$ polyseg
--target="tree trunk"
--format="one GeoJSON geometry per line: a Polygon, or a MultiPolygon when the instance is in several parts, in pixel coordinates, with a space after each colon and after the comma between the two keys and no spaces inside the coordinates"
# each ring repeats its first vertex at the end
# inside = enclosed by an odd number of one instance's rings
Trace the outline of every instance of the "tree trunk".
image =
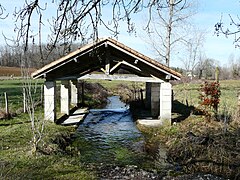
{"type": "Polygon", "coordinates": [[[202,79],[202,74],[203,70],[201,69],[200,68],[199,75],[199,79],[202,79]]]}
{"type": "Polygon", "coordinates": [[[173,14],[174,16],[173,12],[174,8],[173,10],[175,0],[170,0],[169,7],[170,5],[169,17],[167,30],[166,45],[166,56],[165,58],[166,64],[169,68],[170,64],[170,60],[171,44],[171,40],[172,26],[173,14]]]}

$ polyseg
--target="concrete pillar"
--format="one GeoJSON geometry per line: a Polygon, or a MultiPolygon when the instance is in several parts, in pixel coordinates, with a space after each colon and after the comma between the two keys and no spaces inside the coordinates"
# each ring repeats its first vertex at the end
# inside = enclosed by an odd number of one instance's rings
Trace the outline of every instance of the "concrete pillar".
{"type": "Polygon", "coordinates": [[[54,81],[45,81],[44,86],[44,118],[45,120],[49,120],[53,122],[56,120],[56,100],[55,96],[56,92],[56,82],[54,81]]]}
{"type": "Polygon", "coordinates": [[[153,117],[158,117],[159,115],[159,114],[160,108],[159,110],[160,104],[160,83],[151,83],[151,113],[153,117]]]}
{"type": "Polygon", "coordinates": [[[69,115],[70,109],[70,94],[71,96],[70,91],[70,82],[66,80],[62,81],[61,82],[60,95],[60,99],[61,113],[69,115]]]}
{"type": "Polygon", "coordinates": [[[171,118],[172,102],[172,87],[170,83],[166,82],[167,83],[161,83],[160,90],[160,116],[161,120],[165,121],[164,122],[164,123],[171,124],[171,118]]]}
{"type": "Polygon", "coordinates": [[[79,100],[78,97],[79,99],[78,91],[79,93],[78,88],[78,84],[77,80],[72,80],[70,81],[71,89],[71,104],[75,105],[76,107],[79,102],[79,100]]]}
{"type": "Polygon", "coordinates": [[[150,109],[151,109],[151,83],[150,82],[146,82],[146,85],[145,90],[146,88],[145,94],[146,92],[145,97],[145,108],[150,109]]]}

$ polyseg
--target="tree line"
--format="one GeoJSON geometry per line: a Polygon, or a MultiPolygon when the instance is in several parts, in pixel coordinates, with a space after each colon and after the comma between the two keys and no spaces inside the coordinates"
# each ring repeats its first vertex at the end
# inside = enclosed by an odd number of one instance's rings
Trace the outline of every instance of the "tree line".
{"type": "Polygon", "coordinates": [[[41,51],[37,45],[31,44],[29,47],[27,54],[24,50],[24,45],[20,46],[10,47],[8,45],[2,46],[0,46],[0,66],[17,67],[25,67],[25,66],[29,68],[40,68],[49,63],[59,58],[69,52],[74,50],[80,46],[82,45],[77,44],[73,44],[67,48],[61,45],[55,46],[57,47],[53,49],[51,53],[50,54],[47,48],[46,49],[47,45],[43,45],[43,47],[41,51]],[[29,61],[25,61],[26,59],[30,59],[29,61]]]}
{"type": "Polygon", "coordinates": [[[218,70],[219,72],[219,79],[221,80],[240,79],[240,57],[236,58],[230,56],[230,57],[228,60],[228,64],[221,65],[223,66],[218,65],[218,61],[214,59],[208,58],[203,59],[198,62],[193,70],[188,71],[188,69],[184,68],[177,68],[173,67],[173,69],[183,74],[184,76],[189,78],[190,79],[204,79],[208,80],[215,79],[216,73],[218,70]]]}

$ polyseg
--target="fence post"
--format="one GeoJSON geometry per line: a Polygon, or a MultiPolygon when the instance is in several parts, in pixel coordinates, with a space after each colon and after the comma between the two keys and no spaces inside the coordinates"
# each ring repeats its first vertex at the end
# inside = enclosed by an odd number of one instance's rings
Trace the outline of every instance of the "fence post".
{"type": "Polygon", "coordinates": [[[239,118],[240,114],[240,90],[238,90],[238,110],[237,115],[239,118]]]}
{"type": "Polygon", "coordinates": [[[44,85],[41,85],[41,89],[40,92],[41,90],[40,94],[41,92],[40,96],[41,100],[40,98],[42,108],[43,106],[43,102],[44,104],[43,98],[44,100],[43,96],[44,98],[44,85]]]}
{"type": "Polygon", "coordinates": [[[6,92],[4,92],[5,100],[5,110],[7,118],[8,120],[9,117],[9,108],[8,101],[8,97],[6,92]]]}
{"type": "Polygon", "coordinates": [[[26,92],[24,87],[23,90],[23,112],[26,113],[26,92]]]}
{"type": "Polygon", "coordinates": [[[219,82],[219,67],[216,67],[215,72],[215,80],[218,84],[219,82]]]}

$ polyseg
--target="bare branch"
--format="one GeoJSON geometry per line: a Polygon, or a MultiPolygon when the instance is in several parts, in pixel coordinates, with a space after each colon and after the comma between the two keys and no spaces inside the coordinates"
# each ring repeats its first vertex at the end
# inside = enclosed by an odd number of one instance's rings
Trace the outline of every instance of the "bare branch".
{"type": "Polygon", "coordinates": [[[6,10],[0,3],[0,19],[6,19],[7,18],[9,14],[4,15],[4,14],[6,10]]]}

